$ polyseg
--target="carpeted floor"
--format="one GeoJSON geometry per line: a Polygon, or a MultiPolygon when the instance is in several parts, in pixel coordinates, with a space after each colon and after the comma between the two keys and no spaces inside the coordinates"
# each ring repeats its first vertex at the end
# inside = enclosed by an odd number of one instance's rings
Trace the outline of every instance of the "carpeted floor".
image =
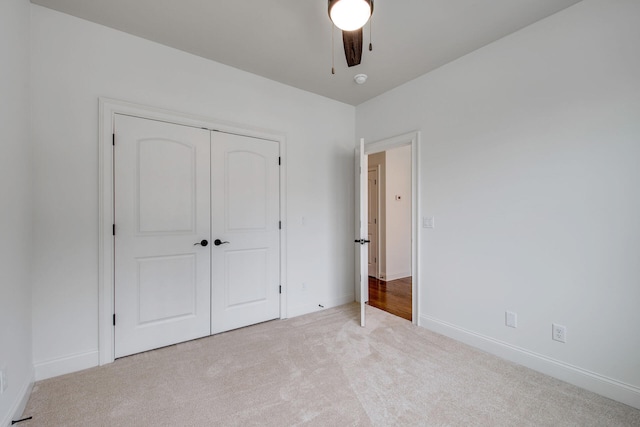
{"type": "Polygon", "coordinates": [[[370,426],[640,426],[640,411],[474,349],[371,307],[367,307],[367,328],[358,325],[358,305],[352,304],[282,321],[274,321],[121,359],[112,364],[39,382],[35,386],[24,415],[33,416],[33,420],[20,423],[20,427],[49,426],[370,426]]]}

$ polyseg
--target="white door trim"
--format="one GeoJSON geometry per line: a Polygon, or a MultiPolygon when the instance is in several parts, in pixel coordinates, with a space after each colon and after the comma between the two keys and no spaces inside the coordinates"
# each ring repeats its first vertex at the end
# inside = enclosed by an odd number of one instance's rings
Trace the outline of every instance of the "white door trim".
{"type": "Polygon", "coordinates": [[[280,170],[280,217],[282,224],[280,235],[280,274],[282,290],[280,297],[280,318],[287,318],[286,244],[286,140],[283,134],[269,130],[238,124],[228,123],[205,117],[198,116],[102,97],[99,100],[99,132],[98,139],[99,147],[98,170],[99,198],[98,221],[99,229],[98,292],[99,364],[103,365],[114,361],[114,333],[113,324],[114,302],[114,245],[112,231],[114,220],[113,185],[113,150],[112,139],[116,114],[129,115],[149,119],[231,133],[277,142],[280,148],[281,165],[280,170]]]}
{"type": "Polygon", "coordinates": [[[419,224],[420,212],[420,199],[419,195],[420,171],[419,155],[420,135],[420,131],[416,131],[373,142],[365,145],[365,155],[386,151],[390,149],[411,145],[412,181],[412,271],[412,323],[417,325],[420,318],[419,308],[420,284],[419,254],[420,242],[419,224]]]}
{"type": "Polygon", "coordinates": [[[381,210],[380,195],[381,192],[380,189],[381,183],[380,179],[381,175],[380,164],[373,165],[368,165],[368,171],[375,171],[377,183],[377,189],[376,218],[375,228],[376,230],[376,240],[375,245],[376,251],[375,255],[376,259],[375,268],[375,273],[374,277],[378,279],[380,278],[380,262],[381,258],[380,255],[381,251],[380,246],[381,210]]]}

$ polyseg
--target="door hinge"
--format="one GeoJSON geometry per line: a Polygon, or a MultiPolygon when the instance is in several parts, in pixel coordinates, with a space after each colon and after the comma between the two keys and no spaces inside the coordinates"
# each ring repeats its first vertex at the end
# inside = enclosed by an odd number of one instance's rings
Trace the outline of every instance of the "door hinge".
{"type": "Polygon", "coordinates": [[[283,293],[282,292],[282,287],[283,286],[279,285],[279,294],[283,293]]]}
{"type": "Polygon", "coordinates": [[[281,157],[278,157],[278,165],[281,165],[281,157]]]}
{"type": "Polygon", "coordinates": [[[112,224],[112,235],[115,236],[115,224],[112,224]]]}
{"type": "Polygon", "coordinates": [[[116,324],[116,314],[113,314],[113,326],[117,325],[116,324]]]}
{"type": "Polygon", "coordinates": [[[112,145],[115,146],[115,133],[113,133],[112,136],[112,145]]]}

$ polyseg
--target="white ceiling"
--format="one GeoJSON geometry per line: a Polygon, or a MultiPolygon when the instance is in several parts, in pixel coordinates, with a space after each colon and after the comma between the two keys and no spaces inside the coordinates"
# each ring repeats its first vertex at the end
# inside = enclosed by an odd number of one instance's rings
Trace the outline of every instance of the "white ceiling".
{"type": "Polygon", "coordinates": [[[331,74],[331,38],[332,26],[327,14],[327,0],[31,0],[32,2],[188,52],[289,85],[353,105],[357,105],[468,53],[580,1],[576,0],[375,0],[372,29],[373,51],[368,52],[369,26],[365,27],[364,51],[361,65],[349,69],[344,58],[340,31],[335,29],[335,75],[331,74]],[[369,78],[361,87],[352,78],[359,73],[367,74],[369,78]]]}

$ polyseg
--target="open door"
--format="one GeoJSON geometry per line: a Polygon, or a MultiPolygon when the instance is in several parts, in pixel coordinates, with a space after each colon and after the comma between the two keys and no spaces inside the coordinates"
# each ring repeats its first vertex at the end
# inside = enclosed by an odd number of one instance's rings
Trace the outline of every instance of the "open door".
{"type": "Polygon", "coordinates": [[[359,233],[355,241],[357,245],[357,255],[356,257],[359,282],[356,291],[356,296],[359,297],[361,326],[365,327],[365,305],[368,300],[368,217],[368,194],[367,190],[368,170],[368,160],[364,150],[364,139],[360,139],[360,143],[356,158],[356,186],[359,198],[356,204],[358,217],[359,221],[356,227],[359,233]]]}

